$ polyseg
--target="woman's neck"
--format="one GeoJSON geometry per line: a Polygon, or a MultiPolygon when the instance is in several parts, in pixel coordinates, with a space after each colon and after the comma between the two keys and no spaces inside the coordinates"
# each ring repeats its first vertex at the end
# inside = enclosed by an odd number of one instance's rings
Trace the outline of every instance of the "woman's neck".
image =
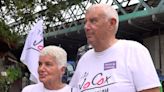
{"type": "Polygon", "coordinates": [[[64,87],[66,84],[65,84],[61,82],[59,83],[52,83],[44,84],[44,86],[46,89],[53,90],[58,90],[64,87]]]}

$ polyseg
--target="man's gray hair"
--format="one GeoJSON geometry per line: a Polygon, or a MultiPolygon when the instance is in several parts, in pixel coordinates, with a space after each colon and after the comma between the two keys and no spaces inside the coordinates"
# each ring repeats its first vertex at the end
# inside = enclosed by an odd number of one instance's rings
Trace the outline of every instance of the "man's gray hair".
{"type": "Polygon", "coordinates": [[[88,8],[87,11],[91,10],[92,9],[97,7],[102,9],[104,11],[105,15],[106,16],[108,17],[106,18],[112,19],[110,18],[115,18],[116,19],[116,23],[115,32],[117,32],[119,24],[119,17],[117,11],[111,6],[107,4],[94,4],[88,8]]]}
{"type": "Polygon", "coordinates": [[[59,67],[60,68],[64,66],[65,68],[67,64],[67,54],[66,52],[63,48],[56,46],[49,45],[51,46],[47,46],[42,49],[40,53],[40,56],[50,55],[51,56],[55,59],[59,67]]]}

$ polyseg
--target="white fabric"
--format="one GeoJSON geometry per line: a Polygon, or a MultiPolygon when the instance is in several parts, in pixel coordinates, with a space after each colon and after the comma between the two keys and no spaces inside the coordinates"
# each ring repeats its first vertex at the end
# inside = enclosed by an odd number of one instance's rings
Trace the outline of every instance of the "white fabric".
{"type": "MultiPolygon", "coordinates": [[[[61,89],[57,90],[50,90],[46,89],[42,83],[37,83],[39,84],[35,84],[27,86],[21,91],[24,92],[71,92],[71,86],[67,85],[61,89]]],[[[74,89],[72,89],[72,92],[78,92],[74,89]]]]}
{"type": "Polygon", "coordinates": [[[148,51],[144,46],[137,42],[124,40],[119,40],[119,41],[109,48],[104,51],[100,52],[96,52],[92,49],[87,52],[83,55],[81,59],[80,59],[75,72],[69,85],[77,88],[82,92],[135,92],[151,88],[160,86],[160,83],[155,69],[152,60],[148,51]]]}
{"type": "Polygon", "coordinates": [[[26,65],[31,73],[31,78],[30,76],[32,82],[38,83],[39,81],[37,70],[38,68],[38,63],[40,50],[43,48],[43,20],[41,20],[37,22],[29,33],[26,39],[26,40],[21,56],[20,60],[26,65]]]}

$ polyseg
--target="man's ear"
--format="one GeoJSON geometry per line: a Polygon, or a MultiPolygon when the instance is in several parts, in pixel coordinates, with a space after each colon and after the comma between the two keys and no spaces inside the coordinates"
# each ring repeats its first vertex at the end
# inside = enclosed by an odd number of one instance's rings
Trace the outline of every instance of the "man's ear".
{"type": "Polygon", "coordinates": [[[111,26],[115,26],[117,21],[115,18],[111,18],[110,21],[111,26]]]}
{"type": "Polygon", "coordinates": [[[115,18],[111,18],[110,20],[109,18],[109,29],[114,31],[116,26],[117,20],[115,18]]]}

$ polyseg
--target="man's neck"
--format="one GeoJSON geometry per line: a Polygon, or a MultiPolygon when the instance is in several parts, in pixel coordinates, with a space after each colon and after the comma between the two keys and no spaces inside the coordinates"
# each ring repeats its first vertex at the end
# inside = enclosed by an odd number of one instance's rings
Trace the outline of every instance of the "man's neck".
{"type": "Polygon", "coordinates": [[[106,41],[105,43],[105,41],[100,44],[95,46],[94,49],[96,52],[100,52],[106,50],[108,48],[109,48],[115,44],[118,40],[119,39],[111,39],[113,40],[109,40],[108,42],[106,41]]]}

